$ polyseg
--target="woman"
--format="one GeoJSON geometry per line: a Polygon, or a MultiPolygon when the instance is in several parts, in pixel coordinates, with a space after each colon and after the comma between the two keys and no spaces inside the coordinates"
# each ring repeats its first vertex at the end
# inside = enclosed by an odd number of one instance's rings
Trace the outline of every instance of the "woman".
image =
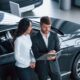
{"type": "Polygon", "coordinates": [[[18,27],[18,28],[13,39],[14,43],[14,54],[16,62],[15,64],[18,77],[19,77],[19,80],[31,80],[31,72],[32,68],[36,67],[35,66],[35,59],[31,49],[32,45],[32,43],[30,37],[30,33],[32,29],[32,23],[29,19],[25,18],[21,19],[23,20],[20,20],[18,27]]]}

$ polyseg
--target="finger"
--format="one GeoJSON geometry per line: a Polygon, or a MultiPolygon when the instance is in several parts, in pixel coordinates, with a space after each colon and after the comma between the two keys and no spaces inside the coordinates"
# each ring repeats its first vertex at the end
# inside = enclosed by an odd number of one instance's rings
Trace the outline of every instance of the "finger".
{"type": "Polygon", "coordinates": [[[35,68],[35,65],[33,65],[32,68],[35,68]]]}
{"type": "Polygon", "coordinates": [[[57,57],[52,57],[52,59],[55,59],[57,57]]]}
{"type": "Polygon", "coordinates": [[[33,64],[32,66],[31,64],[31,68],[34,68],[33,64]]]}
{"type": "Polygon", "coordinates": [[[51,58],[49,57],[47,57],[47,60],[51,60],[51,58]]]}

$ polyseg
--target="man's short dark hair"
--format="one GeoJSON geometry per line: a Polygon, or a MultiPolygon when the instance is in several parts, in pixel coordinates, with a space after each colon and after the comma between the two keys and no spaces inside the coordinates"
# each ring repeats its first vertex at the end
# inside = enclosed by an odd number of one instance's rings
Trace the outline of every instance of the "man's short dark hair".
{"type": "Polygon", "coordinates": [[[47,16],[43,16],[42,18],[41,16],[40,23],[41,24],[46,23],[44,24],[50,25],[51,23],[50,18],[47,16]]]}

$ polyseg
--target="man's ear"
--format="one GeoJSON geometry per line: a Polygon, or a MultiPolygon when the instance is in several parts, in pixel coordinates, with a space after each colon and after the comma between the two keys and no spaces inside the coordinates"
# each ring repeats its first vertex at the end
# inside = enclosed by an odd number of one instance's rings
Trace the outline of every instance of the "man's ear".
{"type": "Polygon", "coordinates": [[[42,24],[43,23],[40,23],[40,27],[42,24]]]}
{"type": "Polygon", "coordinates": [[[42,27],[42,23],[40,23],[40,27],[42,27]]]}

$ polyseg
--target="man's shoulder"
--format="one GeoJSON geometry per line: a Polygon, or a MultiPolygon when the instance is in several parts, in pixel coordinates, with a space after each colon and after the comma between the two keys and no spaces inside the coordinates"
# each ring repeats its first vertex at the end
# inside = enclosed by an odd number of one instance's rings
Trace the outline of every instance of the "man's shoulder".
{"type": "Polygon", "coordinates": [[[57,33],[53,32],[51,32],[49,33],[53,36],[57,36],[57,33]]]}
{"type": "Polygon", "coordinates": [[[39,38],[39,32],[37,33],[36,34],[31,36],[32,39],[35,40],[39,38]]]}

